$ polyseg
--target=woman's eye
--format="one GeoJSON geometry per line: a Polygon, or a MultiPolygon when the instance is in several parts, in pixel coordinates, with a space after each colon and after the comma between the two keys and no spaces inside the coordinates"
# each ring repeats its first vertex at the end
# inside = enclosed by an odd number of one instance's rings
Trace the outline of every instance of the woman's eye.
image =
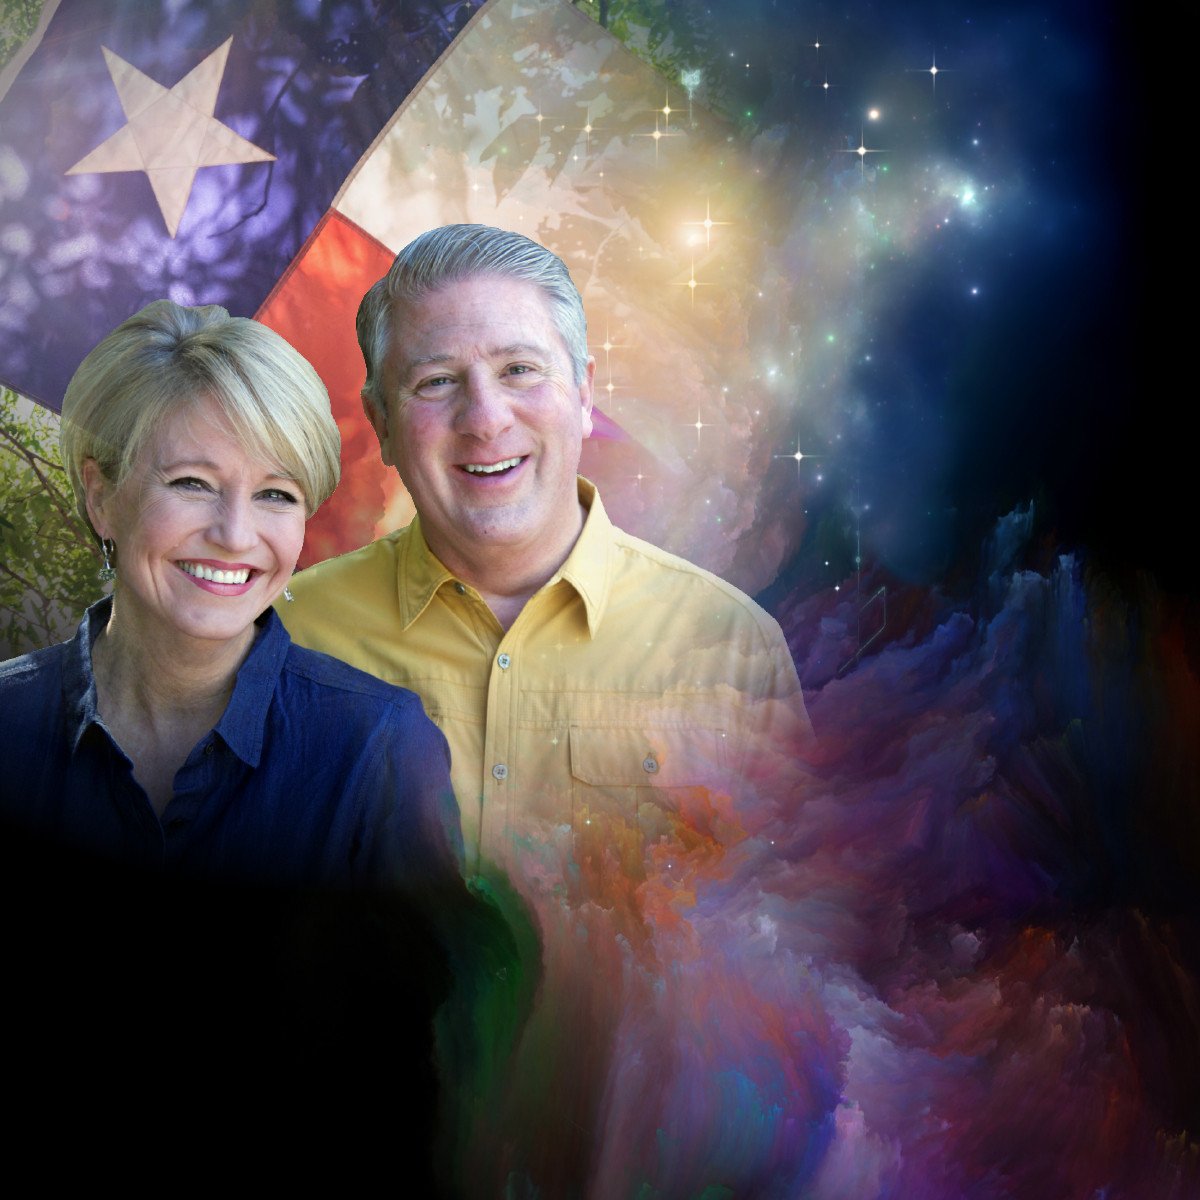
{"type": "Polygon", "coordinates": [[[287,490],[278,488],[270,488],[261,493],[263,498],[273,502],[288,504],[294,504],[299,503],[299,497],[287,490]]]}
{"type": "Polygon", "coordinates": [[[195,491],[208,490],[208,484],[203,480],[193,477],[180,477],[170,482],[170,486],[175,489],[182,491],[195,491]]]}

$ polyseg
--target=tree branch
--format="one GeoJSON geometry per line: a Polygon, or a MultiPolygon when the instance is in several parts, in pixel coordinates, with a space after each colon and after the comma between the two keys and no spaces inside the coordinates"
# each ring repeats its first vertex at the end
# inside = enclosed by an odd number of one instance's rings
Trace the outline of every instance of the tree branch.
{"type": "Polygon", "coordinates": [[[45,462],[54,469],[55,465],[21,444],[7,429],[0,427],[0,434],[17,449],[17,453],[25,461],[40,483],[56,509],[65,522],[71,524],[71,513],[64,503],[64,498],[57,489],[38,467],[37,461],[45,462]]]}
{"type": "Polygon", "coordinates": [[[49,603],[51,599],[39,588],[33,583],[25,579],[21,575],[14,571],[4,562],[0,561],[0,569],[20,584],[28,592],[37,596],[45,603],[49,603]]]}

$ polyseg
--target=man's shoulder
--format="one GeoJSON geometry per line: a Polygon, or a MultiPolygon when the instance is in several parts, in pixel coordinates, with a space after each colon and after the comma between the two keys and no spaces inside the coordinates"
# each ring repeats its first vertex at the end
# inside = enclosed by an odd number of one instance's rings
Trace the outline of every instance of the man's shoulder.
{"type": "Polygon", "coordinates": [[[290,586],[296,596],[319,593],[332,588],[342,589],[348,580],[363,581],[377,579],[381,582],[390,581],[394,587],[398,561],[409,531],[406,526],[359,548],[312,565],[294,575],[290,586]]]}
{"type": "Polygon", "coordinates": [[[774,644],[782,638],[779,625],[758,603],[734,585],[702,567],[614,526],[612,544],[618,556],[616,566],[618,577],[628,587],[652,591],[679,609],[681,616],[702,614],[706,620],[721,618],[727,623],[756,630],[768,641],[774,644]]]}
{"type": "Polygon", "coordinates": [[[352,649],[365,638],[392,636],[399,627],[398,567],[407,531],[402,528],[363,547],[309,567],[294,575],[289,585],[295,601],[276,600],[275,608],[294,642],[364,665],[352,649]]]}

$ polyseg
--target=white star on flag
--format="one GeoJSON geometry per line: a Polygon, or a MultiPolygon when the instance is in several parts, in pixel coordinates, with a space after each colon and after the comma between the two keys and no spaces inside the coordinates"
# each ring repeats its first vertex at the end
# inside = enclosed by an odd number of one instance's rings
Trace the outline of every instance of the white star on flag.
{"type": "Polygon", "coordinates": [[[170,235],[173,239],[187,205],[196,171],[201,167],[271,161],[276,157],[253,144],[212,116],[232,41],[231,37],[168,90],[104,46],[103,52],[128,123],[69,169],[66,174],[144,171],[148,177],[170,235]]]}

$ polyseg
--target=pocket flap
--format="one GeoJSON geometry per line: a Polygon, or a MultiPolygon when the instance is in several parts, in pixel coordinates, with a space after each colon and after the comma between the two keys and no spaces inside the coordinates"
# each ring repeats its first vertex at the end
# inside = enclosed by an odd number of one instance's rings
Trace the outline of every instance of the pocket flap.
{"type": "Polygon", "coordinates": [[[653,730],[636,727],[584,727],[573,725],[569,731],[571,774],[582,783],[600,787],[683,787],[715,784],[724,765],[724,732],[700,729],[653,730]]]}

